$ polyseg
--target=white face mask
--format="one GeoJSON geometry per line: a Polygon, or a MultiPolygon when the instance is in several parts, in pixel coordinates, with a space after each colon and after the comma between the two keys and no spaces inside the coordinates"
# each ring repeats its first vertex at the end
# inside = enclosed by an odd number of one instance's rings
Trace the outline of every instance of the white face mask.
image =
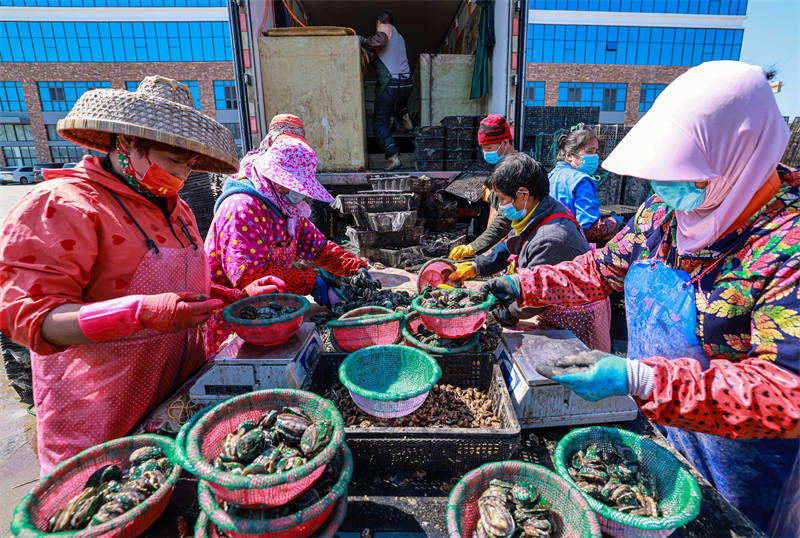
{"type": "Polygon", "coordinates": [[[305,199],[305,195],[301,193],[289,190],[291,191],[284,194],[284,197],[293,205],[297,204],[305,199]]]}

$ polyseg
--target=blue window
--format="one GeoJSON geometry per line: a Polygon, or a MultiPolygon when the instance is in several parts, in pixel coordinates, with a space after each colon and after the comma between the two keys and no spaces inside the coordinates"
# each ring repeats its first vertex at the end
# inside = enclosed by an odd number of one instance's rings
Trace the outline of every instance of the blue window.
{"type": "Polygon", "coordinates": [[[571,63],[641,65],[692,66],[705,61],[728,59],[739,60],[743,30],[658,27],[627,27],[588,25],[560,25],[530,24],[528,30],[527,62],[532,63],[571,63]]]}
{"type": "Polygon", "coordinates": [[[214,88],[215,104],[216,110],[230,110],[238,108],[238,102],[235,81],[231,80],[214,80],[214,88]]]}
{"type": "MultiPolygon", "coordinates": [[[[531,0],[530,5],[531,9],[542,10],[625,12],[683,14],[718,15],[745,15],[747,8],[747,0],[577,0],[531,0]]],[[[1,5],[4,0],[0,0],[1,5]]]]}
{"type": "Polygon", "coordinates": [[[228,22],[222,21],[140,22],[19,22],[0,22],[0,62],[105,62],[208,61],[232,61],[228,22]]]}
{"type": "Polygon", "coordinates": [[[0,81],[0,111],[26,111],[27,109],[21,85],[21,83],[17,81],[0,81]]]}
{"type": "Polygon", "coordinates": [[[525,106],[544,106],[545,90],[545,81],[526,81],[525,88],[525,106]]]}
{"type": "Polygon", "coordinates": [[[639,110],[641,112],[645,112],[651,108],[655,100],[667,85],[665,84],[641,84],[639,110]]]}
{"type": "Polygon", "coordinates": [[[33,7],[226,7],[226,0],[0,0],[0,6],[33,7]]]}
{"type": "Polygon", "coordinates": [[[627,89],[627,84],[617,83],[561,82],[559,86],[559,97],[558,106],[573,107],[598,107],[603,111],[624,111],[627,89]]]}
{"type": "MultiPolygon", "coordinates": [[[[199,91],[198,81],[192,81],[182,80],[178,81],[188,86],[191,92],[194,101],[194,105],[197,110],[201,110],[201,105],[199,91]]],[[[132,92],[137,90],[140,81],[126,81],[126,90],[132,92]]]]}
{"type": "Polygon", "coordinates": [[[96,88],[110,88],[110,82],[102,81],[66,81],[62,82],[38,82],[39,92],[43,111],[69,111],[80,96],[88,90],[96,88]]]}

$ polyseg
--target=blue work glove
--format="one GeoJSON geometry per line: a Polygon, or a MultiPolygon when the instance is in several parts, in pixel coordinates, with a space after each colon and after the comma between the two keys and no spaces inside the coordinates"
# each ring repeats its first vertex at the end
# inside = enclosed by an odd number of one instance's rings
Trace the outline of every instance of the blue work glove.
{"type": "Polygon", "coordinates": [[[515,326],[518,324],[519,320],[515,315],[511,313],[508,307],[504,306],[500,306],[492,311],[492,315],[501,326],[510,328],[515,326]]]}
{"type": "Polygon", "coordinates": [[[482,286],[481,290],[490,293],[495,296],[500,305],[507,307],[515,302],[520,298],[521,292],[521,287],[518,275],[511,275],[492,279],[482,286]]]}
{"type": "Polygon", "coordinates": [[[314,288],[311,294],[315,301],[318,305],[329,307],[331,306],[329,296],[329,287],[325,280],[321,277],[317,275],[315,282],[314,288]]]}
{"type": "Polygon", "coordinates": [[[552,379],[563,385],[584,399],[591,401],[598,401],[607,397],[629,395],[627,371],[627,359],[621,357],[608,355],[600,359],[590,368],[581,372],[553,376],[552,379]]]}
{"type": "Polygon", "coordinates": [[[610,216],[616,220],[618,229],[620,229],[626,224],[626,220],[621,216],[617,215],[616,213],[612,212],[610,216]]]}
{"type": "Polygon", "coordinates": [[[331,273],[323,268],[317,268],[318,279],[320,278],[329,286],[338,286],[340,281],[340,277],[331,273]]]}

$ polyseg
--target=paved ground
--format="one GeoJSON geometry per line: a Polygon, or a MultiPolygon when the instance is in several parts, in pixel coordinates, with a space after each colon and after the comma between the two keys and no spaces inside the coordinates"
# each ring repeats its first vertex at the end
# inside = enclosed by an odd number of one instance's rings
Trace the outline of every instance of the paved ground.
{"type": "MultiPolygon", "coordinates": [[[[9,526],[14,507],[30,488],[32,484],[38,477],[38,461],[36,456],[35,417],[28,413],[28,406],[20,403],[15,392],[7,384],[4,371],[0,368],[0,434],[0,487],[0,536],[10,536],[9,526]]],[[[0,217],[3,221],[9,211],[32,186],[12,185],[0,185],[0,217]]]]}

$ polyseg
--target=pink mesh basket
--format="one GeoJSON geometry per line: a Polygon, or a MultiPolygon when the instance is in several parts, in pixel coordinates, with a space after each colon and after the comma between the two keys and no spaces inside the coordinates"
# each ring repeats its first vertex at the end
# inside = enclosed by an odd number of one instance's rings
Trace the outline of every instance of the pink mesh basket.
{"type": "Polygon", "coordinates": [[[457,269],[455,264],[449,258],[434,258],[425,263],[419,270],[417,283],[418,291],[421,291],[426,285],[430,285],[435,289],[441,285],[445,285],[455,287],[463,287],[463,280],[450,281],[449,276],[457,269]]]}
{"type": "Polygon", "coordinates": [[[344,440],[344,428],[342,416],[331,401],[309,392],[292,389],[272,389],[249,393],[221,402],[207,411],[198,421],[187,423],[179,434],[179,438],[185,437],[185,447],[181,440],[176,443],[188,470],[207,482],[217,499],[245,507],[267,507],[283,505],[302,494],[311,487],[322,474],[325,466],[338,451],[344,440]],[[239,424],[246,420],[256,421],[267,411],[289,406],[298,407],[313,419],[325,419],[330,421],[334,428],[332,438],[323,450],[308,462],[290,471],[256,476],[243,476],[215,469],[211,463],[221,452],[221,443],[228,434],[236,430],[239,424]]]}
{"type": "Polygon", "coordinates": [[[10,530],[16,536],[71,536],[84,538],[103,536],[135,536],[144,532],[161,514],[168,505],[181,471],[175,452],[173,441],[166,437],[148,434],[143,434],[114,440],[90,448],[60,463],[46,476],[40,479],[32,489],[15,508],[10,530]],[[154,446],[160,448],[173,464],[173,469],[163,485],[142,503],[107,523],[77,531],[52,534],[45,534],[49,519],[57,509],[61,509],[76,495],[82,491],[89,476],[101,466],[114,464],[124,469],[130,467],[129,456],[136,450],[146,446],[154,446]]]}
{"type": "Polygon", "coordinates": [[[232,325],[234,330],[242,339],[251,344],[266,347],[275,346],[286,342],[296,334],[302,325],[305,312],[309,310],[310,304],[306,298],[293,294],[267,294],[246,298],[235,302],[223,309],[223,319],[232,325]],[[263,308],[271,303],[291,306],[297,309],[293,313],[270,319],[262,320],[251,320],[239,318],[239,314],[243,307],[263,308]]]}
{"type": "MultiPolygon", "coordinates": [[[[489,293],[483,303],[466,308],[452,309],[427,308],[421,305],[423,297],[419,296],[412,301],[412,308],[418,312],[423,324],[431,331],[444,338],[460,338],[473,335],[483,326],[488,313],[494,305],[496,298],[489,293]]],[[[466,290],[471,294],[476,294],[480,292],[473,290],[466,290]]]]}
{"type": "Polygon", "coordinates": [[[401,320],[405,316],[400,312],[395,312],[385,307],[373,306],[367,306],[349,311],[337,320],[333,320],[327,323],[331,336],[332,343],[339,351],[349,353],[369,346],[393,344],[397,341],[400,331],[401,320]]]}
{"type": "Polygon", "coordinates": [[[352,457],[347,445],[343,444],[337,457],[341,465],[338,480],[327,494],[311,506],[279,518],[263,519],[240,517],[230,514],[221,507],[214,497],[208,484],[201,480],[198,485],[198,501],[203,511],[214,524],[232,538],[246,538],[258,536],[272,538],[295,536],[311,536],[328,520],[336,505],[339,498],[346,495],[353,468],[352,457]]]}

